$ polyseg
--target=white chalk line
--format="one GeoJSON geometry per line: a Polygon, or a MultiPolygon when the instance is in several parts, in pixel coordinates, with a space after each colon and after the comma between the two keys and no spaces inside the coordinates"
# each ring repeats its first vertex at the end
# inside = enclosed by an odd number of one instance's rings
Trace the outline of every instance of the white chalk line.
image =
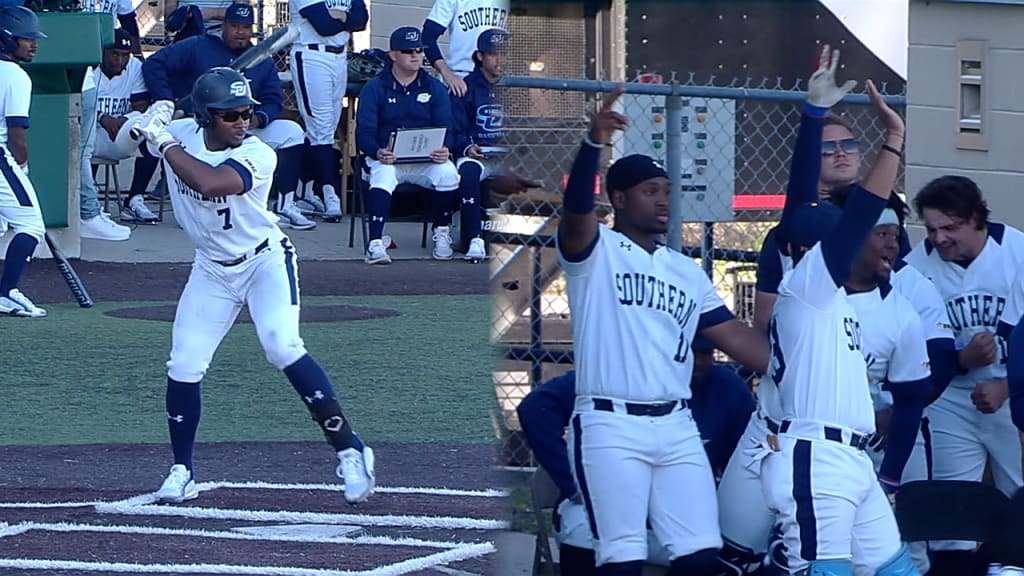
{"type": "Polygon", "coordinates": [[[13,536],[22,533],[28,529],[25,527],[24,523],[18,524],[10,525],[6,523],[0,523],[0,538],[8,536],[13,536]]]}
{"type": "Polygon", "coordinates": [[[119,503],[103,503],[96,506],[96,510],[101,513],[132,515],[175,516],[194,518],[270,522],[329,524],[353,524],[363,526],[381,526],[438,529],[504,530],[510,527],[510,523],[502,520],[434,516],[378,515],[281,511],[263,511],[160,505],[126,505],[119,503]]]}
{"type": "Polygon", "coordinates": [[[69,570],[115,572],[124,572],[133,574],[152,573],[173,573],[190,574],[199,573],[268,576],[398,576],[444,564],[462,561],[481,556],[496,551],[492,543],[481,543],[461,547],[421,557],[414,558],[364,571],[343,571],[308,568],[214,564],[146,564],[115,562],[96,562],[37,559],[0,559],[0,568],[43,570],[69,570]]]}
{"type": "MultiPolygon", "coordinates": [[[[69,533],[81,533],[85,532],[194,537],[257,541],[371,545],[396,546],[407,546],[428,548],[451,549],[474,544],[465,542],[447,542],[415,539],[406,537],[396,538],[381,536],[338,537],[316,536],[294,536],[267,534],[257,535],[243,532],[193,529],[180,529],[144,526],[124,525],[97,525],[73,523],[46,523],[26,522],[14,527],[21,529],[17,533],[22,533],[30,530],[69,533]]],[[[6,535],[2,527],[0,527],[0,535],[6,535]]]]}

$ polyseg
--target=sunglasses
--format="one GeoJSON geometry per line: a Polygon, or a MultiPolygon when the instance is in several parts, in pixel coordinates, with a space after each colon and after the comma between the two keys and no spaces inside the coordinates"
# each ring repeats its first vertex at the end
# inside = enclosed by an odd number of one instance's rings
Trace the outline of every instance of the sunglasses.
{"type": "Polygon", "coordinates": [[[253,113],[252,108],[242,111],[231,110],[213,113],[228,123],[232,123],[236,122],[240,119],[248,121],[252,119],[253,113]]]}
{"type": "Polygon", "coordinates": [[[423,50],[422,48],[418,48],[414,49],[400,50],[401,53],[407,55],[416,54],[420,54],[424,51],[423,50]]]}
{"type": "Polygon", "coordinates": [[[821,148],[821,154],[825,156],[836,155],[840,147],[845,154],[855,154],[859,153],[859,143],[857,139],[853,138],[848,138],[839,140],[828,140],[822,141],[821,148]]]}

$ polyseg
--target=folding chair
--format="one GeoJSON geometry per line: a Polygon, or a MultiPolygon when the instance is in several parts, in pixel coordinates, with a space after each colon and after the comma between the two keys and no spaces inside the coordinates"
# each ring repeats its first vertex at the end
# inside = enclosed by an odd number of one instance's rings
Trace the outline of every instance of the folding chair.
{"type": "MultiPolygon", "coordinates": [[[[365,169],[364,156],[359,155],[351,157],[353,171],[352,200],[350,214],[349,248],[353,247],[356,222],[356,216],[360,217],[364,250],[369,245],[366,200],[366,195],[369,190],[369,172],[365,169]]],[[[421,248],[426,248],[428,231],[432,223],[429,213],[429,202],[433,195],[433,190],[413,184],[404,183],[399,185],[392,194],[393,200],[400,195],[405,196],[415,193],[417,199],[418,213],[407,216],[392,216],[388,218],[388,222],[413,222],[422,221],[421,248]]]]}
{"type": "Polygon", "coordinates": [[[538,466],[531,479],[532,505],[537,525],[537,533],[535,543],[533,570],[534,575],[540,574],[553,576],[558,573],[550,546],[550,537],[548,529],[550,525],[548,514],[554,512],[556,504],[560,497],[560,490],[543,467],[538,466]]]}
{"type": "Polygon", "coordinates": [[[109,213],[109,204],[112,194],[119,211],[123,205],[123,197],[118,177],[118,170],[119,160],[104,158],[93,156],[90,160],[92,167],[97,168],[102,167],[104,172],[104,186],[98,191],[102,199],[105,212],[109,213]]]}

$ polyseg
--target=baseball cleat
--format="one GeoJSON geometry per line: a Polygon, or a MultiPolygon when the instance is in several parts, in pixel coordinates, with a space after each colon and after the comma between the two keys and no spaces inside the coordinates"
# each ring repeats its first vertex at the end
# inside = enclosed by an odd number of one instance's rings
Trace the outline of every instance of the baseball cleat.
{"type": "Polygon", "coordinates": [[[111,219],[108,214],[102,212],[96,216],[86,219],[80,220],[80,237],[90,239],[110,241],[125,241],[129,239],[131,235],[131,228],[118,224],[111,219]]]}
{"type": "Polygon", "coordinates": [[[375,239],[370,241],[369,245],[367,249],[365,261],[369,264],[391,264],[391,259],[387,252],[386,248],[381,239],[375,239]]]}
{"type": "Polygon", "coordinates": [[[279,219],[278,224],[283,227],[291,228],[297,230],[310,230],[316,227],[316,223],[304,216],[296,204],[290,204],[283,209],[278,213],[279,219]]]}
{"type": "Polygon", "coordinates": [[[12,316],[39,318],[47,316],[47,311],[37,306],[19,290],[15,288],[10,290],[7,296],[0,296],[0,314],[12,316]]]}
{"type": "Polygon", "coordinates": [[[128,205],[120,211],[119,219],[124,222],[128,222],[150,224],[156,224],[160,219],[146,206],[143,195],[137,194],[130,199],[128,205]]]}
{"type": "Polygon", "coordinates": [[[297,198],[295,201],[295,205],[305,216],[309,217],[318,216],[322,217],[326,211],[326,207],[322,200],[315,196],[309,197],[297,198]]]}
{"type": "Polygon", "coordinates": [[[160,488],[156,493],[157,501],[163,503],[178,503],[197,498],[198,492],[192,473],[184,465],[176,464],[171,467],[168,477],[164,481],[160,488]]]}
{"type": "Polygon", "coordinates": [[[439,226],[434,230],[433,237],[434,246],[432,254],[433,258],[439,260],[451,260],[453,256],[453,250],[451,244],[450,228],[446,226],[439,226]]]}
{"type": "Polygon", "coordinates": [[[358,451],[354,448],[349,448],[338,452],[339,463],[336,469],[336,473],[344,482],[344,494],[346,501],[352,504],[363,502],[372,494],[375,486],[374,457],[373,449],[364,445],[363,452],[358,451]]]}
{"type": "Polygon", "coordinates": [[[478,263],[486,259],[486,251],[484,242],[482,238],[474,238],[470,240],[468,249],[463,259],[477,263],[478,263]]]}

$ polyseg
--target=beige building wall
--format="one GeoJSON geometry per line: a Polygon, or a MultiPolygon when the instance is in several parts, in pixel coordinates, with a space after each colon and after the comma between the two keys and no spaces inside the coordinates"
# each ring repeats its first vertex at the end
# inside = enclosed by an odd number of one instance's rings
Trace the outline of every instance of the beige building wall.
{"type": "MultiPolygon", "coordinates": [[[[371,0],[367,2],[370,13],[368,46],[356,46],[357,50],[368,48],[376,48],[387,49],[390,33],[395,29],[402,26],[413,26],[421,28],[433,4],[433,0],[371,0]]],[[[439,45],[443,53],[447,53],[447,32],[439,41],[439,45]]]]}
{"type": "Polygon", "coordinates": [[[1021,153],[1024,148],[1024,1],[1017,5],[911,0],[909,20],[909,43],[906,175],[908,200],[929,181],[944,174],[958,174],[974,179],[981,188],[996,220],[1024,229],[1024,164],[1021,153]],[[961,61],[980,58],[980,71],[971,64],[961,65],[961,61]],[[980,132],[970,133],[976,123],[980,115],[980,132]],[[980,88],[980,101],[975,104],[978,84],[980,88]],[[961,114],[968,120],[961,122],[961,114]]]}

